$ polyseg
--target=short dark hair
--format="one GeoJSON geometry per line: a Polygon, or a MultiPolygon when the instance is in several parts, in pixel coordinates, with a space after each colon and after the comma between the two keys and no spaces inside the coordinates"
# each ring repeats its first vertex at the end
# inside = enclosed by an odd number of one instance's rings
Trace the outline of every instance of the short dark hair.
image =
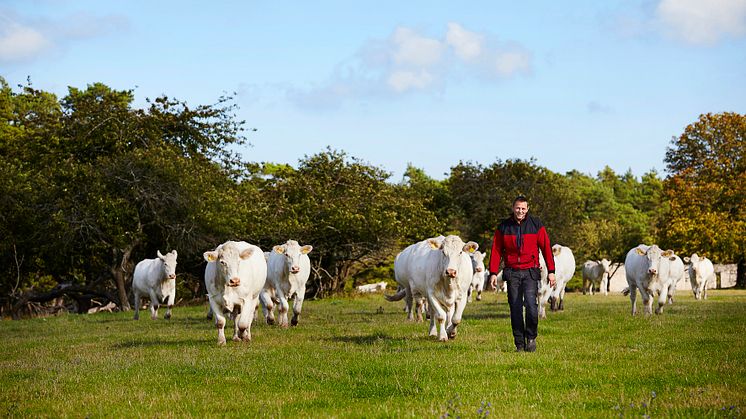
{"type": "Polygon", "coordinates": [[[513,201],[512,206],[514,206],[519,202],[524,202],[528,203],[528,202],[527,198],[523,195],[518,195],[513,201]]]}

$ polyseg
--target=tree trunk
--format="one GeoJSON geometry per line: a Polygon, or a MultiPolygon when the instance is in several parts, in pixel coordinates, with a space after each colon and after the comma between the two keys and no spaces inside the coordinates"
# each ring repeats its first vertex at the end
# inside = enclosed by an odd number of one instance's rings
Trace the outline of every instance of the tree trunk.
{"type": "Polygon", "coordinates": [[[739,288],[746,288],[746,258],[741,257],[737,263],[737,273],[736,286],[739,288]]]}
{"type": "Polygon", "coordinates": [[[122,255],[121,260],[118,260],[117,255],[117,249],[113,250],[116,265],[111,267],[111,271],[117,290],[118,295],[120,302],[120,307],[122,311],[129,311],[131,307],[130,306],[127,293],[126,284],[132,275],[132,267],[133,263],[130,259],[131,253],[136,244],[133,244],[122,250],[122,255]]]}

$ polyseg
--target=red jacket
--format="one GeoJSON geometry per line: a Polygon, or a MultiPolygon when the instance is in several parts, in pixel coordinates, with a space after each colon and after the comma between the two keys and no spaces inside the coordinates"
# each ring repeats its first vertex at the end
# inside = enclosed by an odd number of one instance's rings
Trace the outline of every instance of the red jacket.
{"type": "Polygon", "coordinates": [[[516,269],[525,269],[539,267],[539,249],[542,253],[549,273],[554,273],[555,268],[552,250],[549,238],[545,228],[539,219],[527,214],[525,219],[520,223],[512,216],[501,223],[495,231],[489,265],[489,272],[496,275],[499,271],[500,263],[504,258],[505,267],[516,269]]]}

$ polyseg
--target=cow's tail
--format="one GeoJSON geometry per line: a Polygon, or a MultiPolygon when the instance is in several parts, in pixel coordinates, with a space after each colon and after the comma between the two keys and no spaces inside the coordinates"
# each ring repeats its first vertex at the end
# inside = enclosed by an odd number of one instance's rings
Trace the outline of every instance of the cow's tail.
{"type": "Polygon", "coordinates": [[[628,296],[630,293],[630,289],[629,287],[625,287],[622,291],[622,293],[624,296],[628,296]]]}
{"type": "Polygon", "coordinates": [[[388,295],[384,294],[384,298],[388,301],[398,301],[402,300],[405,296],[406,295],[406,291],[405,289],[400,287],[395,294],[391,295],[388,295]]]}

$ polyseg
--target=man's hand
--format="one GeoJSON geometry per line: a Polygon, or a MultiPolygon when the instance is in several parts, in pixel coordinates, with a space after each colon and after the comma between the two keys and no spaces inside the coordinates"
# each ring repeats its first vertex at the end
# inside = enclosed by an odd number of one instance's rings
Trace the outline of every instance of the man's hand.
{"type": "Polygon", "coordinates": [[[555,287],[556,283],[555,274],[553,273],[549,273],[547,276],[549,283],[551,287],[555,287]]]}
{"type": "Polygon", "coordinates": [[[489,277],[491,289],[497,289],[497,275],[495,274],[493,274],[489,277]]]}

